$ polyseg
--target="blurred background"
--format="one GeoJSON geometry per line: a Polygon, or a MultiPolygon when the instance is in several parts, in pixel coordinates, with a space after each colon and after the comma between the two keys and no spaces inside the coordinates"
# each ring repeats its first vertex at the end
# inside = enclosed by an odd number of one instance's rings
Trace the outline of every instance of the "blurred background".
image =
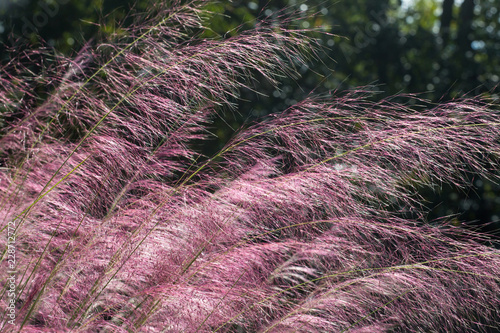
{"type": "MultiPolygon", "coordinates": [[[[315,34],[323,48],[307,65],[297,64],[302,77],[287,80],[277,89],[257,78],[254,84],[256,91],[242,91],[235,110],[225,112],[221,118],[214,120],[212,140],[199,148],[205,155],[212,155],[226,143],[236,130],[267,114],[280,111],[306,96],[313,90],[318,93],[370,85],[376,100],[392,95],[414,93],[429,101],[429,105],[466,96],[470,97],[482,94],[497,102],[499,97],[497,86],[500,79],[500,0],[336,0],[332,1],[266,0],[242,1],[214,1],[206,7],[220,14],[208,23],[211,29],[200,33],[204,37],[227,38],[239,30],[251,28],[258,19],[278,20],[281,8],[297,12],[302,19],[292,23],[306,29],[317,29],[315,34]]],[[[34,46],[45,46],[59,54],[74,56],[85,42],[121,33],[121,28],[133,21],[132,10],[141,11],[154,5],[155,0],[0,0],[0,61],[5,64],[13,54],[34,46]]],[[[465,222],[468,227],[496,234],[500,231],[500,187],[492,182],[470,176],[474,189],[460,190],[438,186],[431,190],[422,190],[421,194],[427,199],[428,220],[438,224],[441,216],[457,224],[465,222]]]]}

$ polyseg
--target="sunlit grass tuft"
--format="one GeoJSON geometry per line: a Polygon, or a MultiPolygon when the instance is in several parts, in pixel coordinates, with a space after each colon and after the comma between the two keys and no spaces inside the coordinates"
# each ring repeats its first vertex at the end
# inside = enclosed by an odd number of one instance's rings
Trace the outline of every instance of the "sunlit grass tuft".
{"type": "Polygon", "coordinates": [[[282,21],[258,22],[255,28],[227,38],[211,39],[199,38],[207,13],[204,1],[191,1],[158,8],[114,40],[84,48],[75,59],[56,58],[52,63],[28,64],[23,56],[3,65],[0,86],[3,119],[12,119],[2,127],[0,161],[1,215],[2,281],[8,281],[8,227],[15,225],[16,285],[15,321],[8,318],[8,283],[3,283],[1,329],[7,332],[403,332],[494,332],[500,328],[500,251],[484,245],[486,237],[451,225],[430,226],[424,219],[408,220],[401,216],[422,216],[423,208],[417,189],[439,183],[468,186],[466,174],[472,173],[491,178],[498,177],[500,111],[498,107],[481,98],[459,100],[418,111],[391,99],[371,103],[369,91],[334,92],[306,99],[241,131],[218,153],[208,158],[193,149],[193,142],[207,139],[211,121],[225,108],[233,108],[241,89],[252,88],[257,75],[277,86],[283,76],[296,75],[293,67],[315,53],[315,40],[303,30],[290,30],[294,17],[279,16],[282,21]],[[35,95],[32,87],[46,82],[49,95],[35,95]]]}

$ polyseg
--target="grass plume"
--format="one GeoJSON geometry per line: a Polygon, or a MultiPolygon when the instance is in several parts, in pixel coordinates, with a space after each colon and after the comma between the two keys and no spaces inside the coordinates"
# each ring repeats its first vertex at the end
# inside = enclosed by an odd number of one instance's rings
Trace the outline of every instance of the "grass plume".
{"type": "Polygon", "coordinates": [[[369,91],[334,92],[306,99],[241,131],[218,153],[209,159],[193,149],[193,142],[208,139],[210,123],[224,108],[234,108],[241,89],[254,89],[257,77],[277,86],[281,77],[296,75],[295,67],[316,53],[315,41],[305,30],[288,28],[294,18],[278,12],[279,21],[257,22],[254,28],[229,37],[210,39],[200,37],[209,14],[203,1],[174,1],[168,5],[159,5],[111,40],[95,45],[87,44],[74,59],[52,56],[42,50],[25,51],[3,65],[0,80],[1,117],[0,226],[5,235],[10,222],[16,225],[16,320],[12,325],[7,314],[7,237],[0,238],[2,257],[1,328],[7,332],[269,332],[497,332],[500,318],[500,251],[485,244],[485,236],[449,225],[431,226],[425,222],[419,187],[445,183],[468,187],[467,175],[472,173],[491,178],[498,177],[500,111],[498,107],[481,98],[459,100],[416,110],[394,97],[373,103],[369,91]],[[419,218],[405,219],[409,212],[419,218]]]}

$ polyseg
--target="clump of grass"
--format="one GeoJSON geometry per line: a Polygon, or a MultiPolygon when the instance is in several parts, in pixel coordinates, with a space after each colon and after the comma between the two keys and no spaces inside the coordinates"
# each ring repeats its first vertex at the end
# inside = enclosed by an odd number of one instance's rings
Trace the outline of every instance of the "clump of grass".
{"type": "MultiPolygon", "coordinates": [[[[472,172],[493,178],[497,176],[500,115],[496,106],[478,98],[439,105],[420,112],[389,99],[374,104],[364,90],[311,97],[238,133],[219,153],[208,159],[191,148],[194,141],[206,139],[210,122],[222,108],[232,107],[240,89],[251,88],[256,73],[275,85],[283,75],[294,75],[294,66],[315,53],[314,41],[305,31],[287,29],[288,16],[229,38],[205,39],[197,37],[208,14],[202,0],[157,7],[114,40],[94,46],[88,44],[75,59],[49,57],[38,50],[20,56],[3,66],[0,93],[3,120],[0,182],[2,230],[5,234],[9,221],[16,225],[16,318],[13,324],[3,310],[1,330],[31,332],[348,332],[411,331],[495,332],[500,326],[500,251],[480,244],[484,236],[451,226],[430,227],[423,219],[409,220],[401,218],[402,213],[423,210],[415,188],[445,182],[467,187],[465,175],[472,172]],[[45,93],[32,92],[41,84],[45,93]]],[[[7,237],[1,237],[2,265],[7,267],[7,237]]],[[[2,289],[2,309],[7,309],[6,282],[2,289]]],[[[3,282],[8,278],[7,268],[1,272],[3,282]]]]}

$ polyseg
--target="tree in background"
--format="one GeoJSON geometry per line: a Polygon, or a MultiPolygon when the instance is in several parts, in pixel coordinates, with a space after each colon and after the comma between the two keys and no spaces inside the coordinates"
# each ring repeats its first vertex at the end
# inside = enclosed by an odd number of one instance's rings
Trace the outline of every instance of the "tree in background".
{"type": "MultiPolygon", "coordinates": [[[[262,83],[266,95],[256,95],[250,91],[242,91],[242,98],[253,103],[239,103],[239,114],[229,116],[223,121],[219,121],[214,131],[223,142],[246,121],[250,121],[266,114],[284,109],[307,95],[312,90],[318,93],[346,89],[369,84],[375,85],[372,89],[379,92],[372,98],[376,100],[402,92],[415,93],[433,103],[448,101],[464,95],[475,96],[481,93],[495,100],[499,97],[496,88],[499,81],[500,37],[499,31],[500,17],[500,4],[499,0],[465,1],[444,1],[420,0],[403,2],[386,0],[371,1],[365,0],[339,1],[334,3],[319,1],[236,1],[219,4],[217,10],[237,19],[217,21],[213,28],[221,35],[239,23],[250,21],[252,17],[273,17],[277,9],[290,4],[304,17],[309,13],[319,13],[312,18],[302,22],[302,28],[314,28],[337,35],[317,34],[318,38],[329,51],[311,66],[314,70],[302,64],[299,70],[302,77],[284,81],[278,90],[262,83]]],[[[474,222],[470,225],[495,234],[500,229],[500,187],[485,179],[471,178],[477,188],[473,191],[460,191],[438,186],[431,191],[421,189],[429,201],[430,221],[441,216],[458,214],[459,219],[474,222]]]]}
{"type": "Polygon", "coordinates": [[[68,0],[4,0],[0,5],[0,40],[2,44],[2,58],[7,57],[5,46],[9,46],[18,49],[29,43],[34,44],[41,43],[54,48],[59,52],[68,54],[75,50],[79,50],[85,42],[99,34],[107,34],[116,33],[120,26],[118,22],[130,22],[130,18],[126,20],[132,6],[142,11],[153,3],[147,0],[132,1],[128,0],[123,1],[109,0],[86,0],[82,1],[68,0]]]}

